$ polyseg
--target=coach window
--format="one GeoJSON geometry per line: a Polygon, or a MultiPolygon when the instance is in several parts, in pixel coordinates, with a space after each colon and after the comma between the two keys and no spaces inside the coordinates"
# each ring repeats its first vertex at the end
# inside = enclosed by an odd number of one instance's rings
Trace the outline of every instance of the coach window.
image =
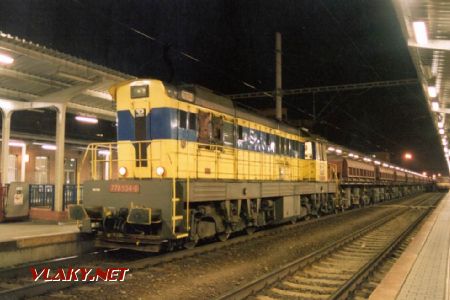
{"type": "Polygon", "coordinates": [[[285,147],[285,138],[280,138],[280,154],[285,155],[286,152],[285,147]]]}
{"type": "Polygon", "coordinates": [[[197,117],[195,113],[189,113],[189,125],[188,125],[190,130],[196,130],[197,128],[197,117]]]}
{"type": "Polygon", "coordinates": [[[224,145],[229,146],[233,146],[234,142],[234,134],[233,125],[232,123],[224,122],[223,125],[223,141],[224,145]]]}
{"type": "Polygon", "coordinates": [[[314,159],[313,142],[306,142],[305,145],[305,159],[310,160],[314,159]]]}
{"type": "Polygon", "coordinates": [[[239,140],[243,140],[243,127],[239,125],[238,128],[238,138],[239,140]]]}
{"type": "Polygon", "coordinates": [[[187,127],[187,113],[185,111],[181,110],[179,112],[179,128],[181,128],[186,129],[187,127]]]}
{"type": "Polygon", "coordinates": [[[210,143],[212,127],[211,129],[211,114],[207,112],[205,112],[199,111],[198,116],[198,141],[205,144],[210,143]]]}
{"type": "Polygon", "coordinates": [[[301,142],[299,142],[299,158],[304,159],[305,157],[305,143],[301,142]]]}
{"type": "Polygon", "coordinates": [[[222,117],[218,116],[213,116],[212,119],[212,142],[215,144],[222,144],[223,142],[222,138],[223,132],[223,121],[222,117]]]}

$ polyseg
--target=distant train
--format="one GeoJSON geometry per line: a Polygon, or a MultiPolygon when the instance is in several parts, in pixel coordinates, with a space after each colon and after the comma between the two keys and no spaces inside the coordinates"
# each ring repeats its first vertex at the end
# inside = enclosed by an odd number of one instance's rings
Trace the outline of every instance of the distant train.
{"type": "Polygon", "coordinates": [[[446,176],[440,176],[435,179],[436,185],[437,190],[443,191],[447,191],[450,190],[450,177],[446,176]]]}
{"type": "Polygon", "coordinates": [[[192,247],[200,240],[215,238],[226,240],[232,232],[242,231],[252,232],[265,225],[293,221],[309,216],[391,199],[422,191],[429,182],[424,176],[380,162],[371,162],[368,158],[340,150],[327,159],[328,144],[324,139],[309,137],[298,129],[248,112],[236,107],[230,99],[217,95],[206,89],[196,86],[175,87],[157,80],[130,80],[116,85],[109,90],[117,105],[117,143],[90,144],[85,155],[84,166],[89,167],[93,178],[84,183],[83,205],[70,206],[70,217],[80,221],[81,231],[96,234],[98,246],[128,248],[146,251],[170,250],[177,246],[192,247]]]}

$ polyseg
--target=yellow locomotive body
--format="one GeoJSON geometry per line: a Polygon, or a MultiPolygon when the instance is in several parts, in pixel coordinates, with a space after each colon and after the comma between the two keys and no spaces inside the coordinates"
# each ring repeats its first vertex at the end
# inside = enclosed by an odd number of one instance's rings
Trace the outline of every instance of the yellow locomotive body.
{"type": "Polygon", "coordinates": [[[296,220],[307,215],[333,211],[336,207],[334,196],[337,192],[337,183],[329,179],[329,166],[327,162],[325,145],[319,141],[301,135],[299,130],[239,109],[228,99],[196,86],[177,88],[156,80],[147,79],[119,83],[109,90],[117,104],[117,143],[89,144],[83,165],[89,167],[93,179],[84,183],[83,204],[70,207],[70,217],[81,221],[81,231],[97,233],[99,245],[104,246],[139,249],[145,251],[160,251],[162,247],[191,246],[199,240],[217,237],[222,240],[226,238],[233,232],[243,230],[252,231],[256,228],[270,224],[296,220]]]}
{"type": "MultiPolygon", "coordinates": [[[[148,119],[155,118],[159,119],[146,126],[151,131],[141,143],[141,147],[136,147],[125,133],[119,136],[119,141],[117,145],[119,167],[126,167],[126,173],[120,178],[169,178],[253,180],[320,181],[327,181],[327,165],[324,148],[319,144],[309,141],[299,135],[253,121],[196,104],[194,93],[183,90],[180,91],[179,99],[168,91],[162,82],[157,80],[143,80],[123,83],[113,87],[111,91],[117,102],[117,109],[119,117],[119,131],[128,129],[121,129],[121,118],[128,113],[129,119],[134,119],[137,112],[141,111],[148,119]],[[149,96],[133,100],[130,95],[130,86],[149,85],[149,96]],[[302,143],[307,148],[306,159],[300,157],[299,148],[302,143]],[[146,161],[145,165],[134,164],[136,159],[146,161]],[[157,168],[163,168],[163,175],[157,174],[157,168]],[[238,135],[237,140],[234,140],[234,135],[238,135]]],[[[232,103],[227,103],[228,107],[232,107],[232,103]]]]}

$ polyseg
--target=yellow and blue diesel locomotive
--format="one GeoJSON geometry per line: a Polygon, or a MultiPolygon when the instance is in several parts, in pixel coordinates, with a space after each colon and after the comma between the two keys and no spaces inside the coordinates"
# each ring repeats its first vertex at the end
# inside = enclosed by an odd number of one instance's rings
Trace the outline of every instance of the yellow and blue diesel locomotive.
{"type": "Polygon", "coordinates": [[[144,251],[159,251],[164,248],[171,250],[174,246],[193,247],[199,240],[214,238],[225,241],[231,233],[244,230],[250,233],[259,227],[276,223],[293,221],[306,216],[332,212],[338,207],[349,206],[357,196],[351,194],[352,202],[347,201],[339,186],[336,166],[327,162],[327,146],[323,140],[307,137],[298,129],[251,113],[236,107],[231,100],[198,86],[175,87],[157,80],[131,80],[117,84],[109,90],[117,104],[117,143],[90,144],[87,150],[83,165],[88,167],[93,179],[83,183],[83,204],[71,206],[69,210],[70,217],[80,221],[81,231],[95,233],[100,246],[138,249],[144,251]]]}

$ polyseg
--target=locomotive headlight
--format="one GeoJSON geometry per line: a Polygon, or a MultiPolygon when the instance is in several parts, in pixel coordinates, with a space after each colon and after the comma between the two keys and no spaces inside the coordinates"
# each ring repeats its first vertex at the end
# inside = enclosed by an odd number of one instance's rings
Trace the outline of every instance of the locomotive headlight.
{"type": "Polygon", "coordinates": [[[127,171],[126,167],[120,167],[119,169],[119,173],[122,177],[123,176],[125,175],[127,171]]]}
{"type": "Polygon", "coordinates": [[[163,167],[160,166],[156,168],[156,173],[158,176],[162,176],[164,174],[165,170],[163,167]]]}

